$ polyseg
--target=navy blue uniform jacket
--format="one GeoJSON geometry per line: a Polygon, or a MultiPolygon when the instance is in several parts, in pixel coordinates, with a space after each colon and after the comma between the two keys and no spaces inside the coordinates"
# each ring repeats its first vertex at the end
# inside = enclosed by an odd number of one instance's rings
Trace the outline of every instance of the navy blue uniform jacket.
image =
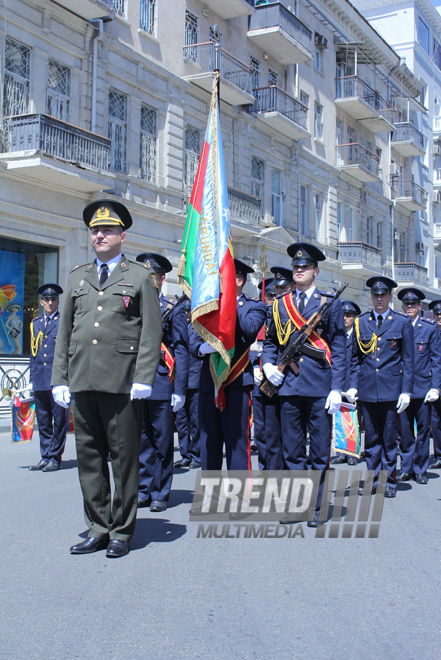
{"type": "Polygon", "coordinates": [[[412,393],[412,398],[424,398],[428,391],[432,388],[441,389],[441,338],[437,324],[423,318],[419,318],[413,327],[414,331],[414,356],[415,364],[414,385],[412,393]]]}
{"type": "MultiPolygon", "coordinates": [[[[347,369],[346,336],[341,300],[337,299],[325,315],[316,330],[329,346],[331,353],[331,367],[324,359],[302,355],[298,363],[300,373],[297,377],[290,368],[285,370],[285,378],[278,391],[279,396],[327,397],[331,390],[344,390],[347,369]]],[[[273,315],[264,345],[262,357],[262,364],[270,363],[274,365],[279,364],[281,354],[288,344],[281,346],[279,342],[273,315]]],[[[307,320],[320,308],[322,295],[316,287],[303,311],[303,317],[307,320]]],[[[278,297],[278,305],[282,327],[290,320],[283,304],[283,296],[294,296],[291,291],[278,297]]],[[[293,341],[293,333],[288,341],[293,341]]],[[[295,306],[295,293],[293,302],[295,306]]]]}
{"type": "MultiPolygon", "coordinates": [[[[264,302],[253,298],[249,298],[242,294],[237,301],[237,313],[235,337],[235,349],[232,363],[232,367],[251,344],[255,341],[257,334],[264,324],[266,316],[266,306],[264,302]]],[[[200,391],[205,392],[212,392],[214,386],[209,367],[209,356],[204,356],[201,370],[200,385],[200,391]]],[[[229,387],[233,388],[247,386],[252,386],[254,382],[253,373],[251,362],[250,362],[245,370],[229,387]]],[[[199,335],[195,340],[190,349],[192,355],[198,357],[199,346],[204,342],[199,335]]]]}
{"type": "Polygon", "coordinates": [[[359,400],[369,402],[397,401],[401,393],[412,394],[414,381],[414,341],[412,324],[408,316],[395,311],[390,310],[379,331],[373,312],[367,312],[359,316],[360,340],[366,343],[371,342],[373,333],[377,334],[377,350],[366,354],[361,351],[357,341],[355,327],[353,335],[353,356],[352,360],[350,386],[357,389],[359,400]]]}
{"type": "Polygon", "coordinates": [[[31,321],[35,339],[41,331],[43,333],[42,342],[38,344],[38,351],[34,358],[31,352],[30,363],[30,379],[33,384],[34,391],[43,391],[51,389],[51,379],[56,340],[60,317],[58,309],[49,323],[45,334],[44,329],[44,315],[37,317],[31,321]]]}

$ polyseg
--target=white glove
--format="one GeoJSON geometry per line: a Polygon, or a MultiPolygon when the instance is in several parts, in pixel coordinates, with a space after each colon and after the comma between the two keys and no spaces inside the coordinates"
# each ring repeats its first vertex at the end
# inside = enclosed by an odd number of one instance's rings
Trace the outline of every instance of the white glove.
{"type": "Polygon", "coordinates": [[[440,393],[438,389],[432,388],[427,392],[427,393],[424,400],[425,403],[430,403],[435,401],[439,399],[440,393]]]}
{"type": "Polygon", "coordinates": [[[199,347],[199,355],[201,356],[210,354],[216,352],[216,349],[212,347],[209,343],[205,342],[199,347]]]}
{"type": "Polygon", "coordinates": [[[399,414],[401,413],[409,406],[410,402],[410,395],[406,393],[401,393],[398,400],[397,405],[397,413],[399,414]]]}
{"type": "Polygon", "coordinates": [[[146,399],[150,397],[152,393],[152,386],[147,384],[133,383],[131,388],[130,395],[130,400],[139,399],[146,399]]]}
{"type": "Polygon", "coordinates": [[[352,404],[356,402],[358,398],[358,392],[356,388],[351,388],[346,392],[342,392],[342,396],[346,396],[347,401],[352,404]]]}
{"type": "Polygon", "coordinates": [[[68,408],[71,400],[71,394],[68,386],[62,385],[52,387],[52,393],[55,403],[62,407],[66,409],[68,408]]]}
{"type": "Polygon", "coordinates": [[[172,394],[171,397],[171,403],[173,410],[173,412],[176,412],[182,408],[185,402],[185,397],[182,395],[176,394],[172,394]]]}
{"type": "Polygon", "coordinates": [[[261,370],[259,366],[254,366],[253,368],[253,372],[254,382],[256,386],[259,386],[261,384],[262,380],[262,375],[261,370]]]}
{"type": "Polygon", "coordinates": [[[263,370],[268,381],[272,383],[273,385],[278,386],[282,384],[285,376],[284,374],[280,372],[276,366],[270,363],[266,363],[263,367],[263,370]]]}
{"type": "Polygon", "coordinates": [[[331,390],[328,396],[325,404],[325,408],[328,412],[328,414],[335,414],[340,408],[342,401],[341,393],[337,390],[331,390]]]}

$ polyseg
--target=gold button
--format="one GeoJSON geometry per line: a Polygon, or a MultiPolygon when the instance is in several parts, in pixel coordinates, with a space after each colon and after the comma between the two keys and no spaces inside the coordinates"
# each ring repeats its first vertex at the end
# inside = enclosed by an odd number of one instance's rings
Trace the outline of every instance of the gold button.
{"type": "Polygon", "coordinates": [[[92,342],[93,345],[97,345],[97,343],[98,343],[96,339],[95,338],[92,342]]]}
{"type": "Polygon", "coordinates": [[[103,307],[102,309],[102,306],[98,306],[97,309],[98,311],[102,311],[103,307]]]}
{"type": "Polygon", "coordinates": [[[378,337],[377,340],[380,341],[381,341],[381,337],[378,337]]]}
{"type": "Polygon", "coordinates": [[[44,357],[47,357],[47,354],[44,354],[44,357]]]}
{"type": "Polygon", "coordinates": [[[134,347],[132,346],[131,345],[130,350],[134,350],[134,347]]]}
{"type": "Polygon", "coordinates": [[[381,349],[379,348],[377,348],[378,353],[381,349]]]}
{"type": "Polygon", "coordinates": [[[378,358],[375,359],[378,361],[380,361],[380,359],[378,358]]]}
{"type": "Polygon", "coordinates": [[[44,348],[47,348],[47,345],[45,343],[44,348]]]}
{"type": "Polygon", "coordinates": [[[304,360],[303,356],[302,359],[301,357],[299,361],[302,362],[303,362],[303,358],[304,360]]]}
{"type": "Polygon", "coordinates": [[[380,370],[377,368],[376,371],[377,372],[380,370]]]}
{"type": "Polygon", "coordinates": [[[102,296],[103,294],[104,296],[104,292],[103,291],[99,291],[98,295],[102,296]]]}
{"type": "Polygon", "coordinates": [[[99,327],[99,323],[97,322],[95,322],[94,325],[95,328],[99,327]]]}
{"type": "Polygon", "coordinates": [[[47,366],[45,362],[44,365],[45,366],[47,366]]]}

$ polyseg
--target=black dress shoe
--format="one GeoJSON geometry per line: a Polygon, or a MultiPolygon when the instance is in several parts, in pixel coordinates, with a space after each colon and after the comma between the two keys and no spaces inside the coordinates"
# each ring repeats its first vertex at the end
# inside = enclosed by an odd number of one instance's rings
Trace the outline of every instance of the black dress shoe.
{"type": "Polygon", "coordinates": [[[197,469],[201,467],[201,463],[198,461],[193,459],[190,463],[188,467],[191,469],[197,469]]]}
{"type": "Polygon", "coordinates": [[[107,546],[106,556],[110,558],[118,558],[124,556],[128,554],[130,549],[129,546],[129,541],[127,541],[116,539],[111,539],[107,546]]]}
{"type": "Polygon", "coordinates": [[[145,499],[138,497],[137,503],[137,507],[140,508],[145,508],[149,507],[151,502],[151,498],[145,499]]]}
{"type": "Polygon", "coordinates": [[[429,464],[429,468],[434,468],[436,469],[441,468],[441,458],[437,458],[433,463],[429,464]]]}
{"type": "Polygon", "coordinates": [[[160,500],[152,500],[150,507],[150,511],[155,512],[161,512],[166,510],[167,508],[167,502],[160,500]]]}
{"type": "Polygon", "coordinates": [[[419,484],[424,485],[428,483],[428,479],[426,475],[424,474],[418,474],[416,475],[415,476],[415,482],[419,484]]]}
{"type": "Polygon", "coordinates": [[[331,459],[331,463],[334,464],[339,464],[346,463],[347,459],[346,455],[342,454],[339,454],[331,459]]]}
{"type": "Polygon", "coordinates": [[[174,463],[174,467],[176,468],[180,468],[189,467],[191,462],[191,459],[183,458],[174,463]]]}
{"type": "Polygon", "coordinates": [[[61,464],[56,461],[52,459],[47,463],[47,464],[44,468],[43,466],[42,472],[50,472],[57,471],[61,468],[61,464]]]}
{"type": "Polygon", "coordinates": [[[28,469],[31,471],[39,471],[43,469],[49,462],[49,460],[47,459],[41,459],[39,463],[37,465],[31,466],[28,469]]]}
{"type": "Polygon", "coordinates": [[[95,552],[106,548],[109,542],[108,539],[99,538],[93,537],[89,537],[84,541],[75,545],[70,548],[70,554],[86,554],[95,552]]]}
{"type": "Polygon", "coordinates": [[[320,525],[326,524],[325,523],[325,521],[321,520],[320,521],[320,516],[319,512],[316,512],[314,516],[313,520],[308,521],[307,524],[308,527],[316,528],[320,525]]]}
{"type": "Polygon", "coordinates": [[[387,498],[395,498],[396,496],[396,489],[390,486],[386,486],[385,493],[384,497],[385,496],[387,498]]]}
{"type": "Polygon", "coordinates": [[[350,465],[356,465],[358,464],[358,460],[357,457],[353,456],[348,456],[347,459],[347,464],[350,465]]]}
{"type": "Polygon", "coordinates": [[[409,480],[413,479],[413,474],[402,472],[401,474],[396,477],[396,481],[401,483],[402,482],[411,481],[409,480]]]}

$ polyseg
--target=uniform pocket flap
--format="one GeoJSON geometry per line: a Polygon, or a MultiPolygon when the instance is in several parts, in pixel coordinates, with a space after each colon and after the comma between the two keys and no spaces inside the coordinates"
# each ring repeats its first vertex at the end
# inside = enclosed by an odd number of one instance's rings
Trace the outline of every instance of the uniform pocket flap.
{"type": "Polygon", "coordinates": [[[399,375],[403,373],[403,369],[398,366],[397,366],[391,369],[392,376],[393,375],[399,375]]]}
{"type": "Polygon", "coordinates": [[[77,342],[75,341],[71,341],[69,345],[68,352],[69,355],[74,355],[76,351],[77,346],[77,342]]]}
{"type": "Polygon", "coordinates": [[[394,340],[402,339],[402,333],[401,331],[397,331],[393,332],[392,331],[385,334],[385,338],[388,340],[394,340]]]}
{"type": "Polygon", "coordinates": [[[139,340],[136,338],[133,339],[129,338],[121,338],[116,341],[115,346],[117,351],[121,353],[137,353],[139,349],[139,340]]]}

